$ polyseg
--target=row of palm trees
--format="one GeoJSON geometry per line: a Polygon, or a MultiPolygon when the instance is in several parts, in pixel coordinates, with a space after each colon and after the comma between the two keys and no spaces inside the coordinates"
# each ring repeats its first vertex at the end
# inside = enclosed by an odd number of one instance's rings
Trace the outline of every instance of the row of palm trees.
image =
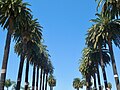
{"type": "MultiPolygon", "coordinates": [[[[5,88],[6,86],[7,90],[9,90],[10,87],[13,87],[10,89],[15,90],[16,90],[16,82],[15,81],[11,81],[11,79],[6,79],[5,84],[5,88]]],[[[48,78],[49,79],[46,79],[49,85],[50,86],[50,90],[53,90],[53,87],[56,86],[56,79],[55,78],[51,73],[48,78]]],[[[31,88],[32,88],[29,84],[28,82],[28,86],[27,90],[31,90],[31,88]]],[[[21,86],[20,89],[25,90],[25,87],[21,86]]],[[[46,89],[44,90],[47,90],[47,87],[45,87],[46,89]]],[[[46,82],[45,84],[48,84],[46,82]]],[[[36,80],[36,82],[37,82],[37,81],[36,80]]],[[[45,85],[46,86],[48,85],[45,85]]],[[[36,89],[37,89],[37,88],[36,87],[36,89]]]]}
{"type": "Polygon", "coordinates": [[[97,90],[97,86],[96,81],[98,81],[99,90],[101,90],[101,84],[99,68],[101,67],[102,72],[104,81],[105,89],[107,90],[108,86],[108,82],[105,67],[107,67],[107,65],[111,63],[113,70],[113,75],[114,77],[117,90],[120,90],[119,76],[118,75],[117,68],[115,60],[113,48],[112,44],[114,43],[119,49],[120,47],[120,18],[119,20],[120,12],[120,1],[118,0],[94,0],[99,3],[98,4],[97,9],[100,7],[102,7],[102,8],[101,12],[96,14],[97,18],[95,19],[91,19],[90,21],[94,23],[88,30],[87,32],[86,41],[86,48],[83,49],[81,61],[80,65],[79,70],[82,74],[83,76],[86,80],[86,90],[90,90],[91,86],[91,78],[95,79],[94,80],[94,86],[95,90],[97,90]],[[97,74],[97,79],[99,80],[96,80],[96,76],[97,74]]]}
{"type": "MultiPolygon", "coordinates": [[[[74,87],[74,89],[79,90],[80,88],[83,89],[83,86],[86,86],[86,80],[85,79],[80,79],[80,78],[74,78],[74,80],[73,80],[73,87],[74,87]]],[[[112,89],[112,84],[109,81],[107,85],[108,85],[108,90],[111,90],[112,89]]],[[[91,90],[97,90],[96,87],[91,88],[91,90]]],[[[104,87],[103,85],[101,85],[101,89],[100,90],[103,90],[104,87]]],[[[91,81],[91,86],[92,86],[93,82],[91,81]]],[[[96,83],[94,82],[94,83],[96,83]]],[[[95,81],[95,80],[94,80],[95,81]]]]}
{"type": "Polygon", "coordinates": [[[26,61],[25,81],[25,90],[27,90],[29,82],[28,80],[29,72],[29,65],[32,64],[33,66],[32,86],[32,90],[34,90],[35,88],[35,81],[36,81],[36,90],[38,90],[39,75],[40,77],[40,90],[47,90],[47,86],[48,74],[53,74],[53,69],[54,69],[50,59],[50,55],[48,53],[47,46],[43,44],[42,29],[42,27],[37,20],[38,19],[33,19],[32,11],[28,8],[29,4],[27,3],[25,3],[21,0],[0,0],[0,24],[3,29],[7,30],[6,42],[5,44],[3,60],[0,78],[0,90],[4,90],[5,83],[7,70],[7,66],[9,55],[11,39],[13,38],[15,44],[14,48],[16,53],[17,53],[20,58],[20,62],[19,66],[18,75],[17,79],[16,90],[20,90],[23,69],[24,61],[26,61]],[[39,74],[39,70],[41,70],[40,75],[39,74]],[[36,71],[37,68],[37,73],[36,71]],[[35,79],[36,76],[36,80],[35,79]],[[46,85],[45,83],[46,81],[46,85]]]}

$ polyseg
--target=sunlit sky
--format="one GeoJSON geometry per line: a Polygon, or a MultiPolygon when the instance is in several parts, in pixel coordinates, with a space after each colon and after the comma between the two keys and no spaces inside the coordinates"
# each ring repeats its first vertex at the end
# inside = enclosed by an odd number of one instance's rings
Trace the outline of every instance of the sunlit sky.
{"type": "MultiPolygon", "coordinates": [[[[38,18],[38,19],[40,23],[43,28],[43,37],[45,41],[44,43],[48,46],[49,53],[51,56],[51,60],[55,69],[54,70],[54,75],[57,81],[57,84],[54,90],[74,90],[73,86],[72,85],[73,79],[77,77],[82,78],[81,74],[79,71],[79,60],[81,57],[81,52],[82,50],[85,46],[85,38],[87,31],[88,28],[92,25],[89,21],[90,19],[95,18],[96,8],[96,4],[95,0],[22,0],[27,2],[32,5],[30,7],[34,16],[34,18],[38,18]]],[[[19,65],[19,58],[14,52],[14,44],[12,40],[11,46],[11,50],[10,50],[8,66],[7,75],[7,79],[12,79],[10,80],[16,81],[17,79],[17,73],[19,65]]],[[[6,31],[3,31],[1,27],[0,30],[0,52],[1,50],[0,57],[0,68],[2,65],[2,63],[4,48],[6,37],[6,31]]],[[[115,86],[115,82],[113,76],[112,69],[109,65],[107,69],[108,81],[110,81],[111,82],[113,86],[112,90],[116,90],[115,86]]],[[[120,69],[120,64],[119,66],[120,60],[120,50],[114,46],[115,56],[116,61],[118,69],[120,69]]],[[[33,81],[32,80],[32,65],[30,68],[29,78],[29,82],[33,81]]],[[[22,82],[22,86],[24,86],[24,80],[25,66],[24,68],[22,82]]],[[[118,70],[119,76],[120,74],[120,70],[118,70]]],[[[101,80],[102,78],[102,73],[101,75],[101,80]]],[[[82,89],[85,90],[85,88],[82,89]]],[[[103,80],[102,83],[103,85],[103,80]]]]}

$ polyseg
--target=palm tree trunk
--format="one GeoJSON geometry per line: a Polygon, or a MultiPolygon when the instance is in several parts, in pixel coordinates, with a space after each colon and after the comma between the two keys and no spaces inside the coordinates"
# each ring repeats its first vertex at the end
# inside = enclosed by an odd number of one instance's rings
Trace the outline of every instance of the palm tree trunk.
{"type": "Polygon", "coordinates": [[[104,80],[105,88],[107,90],[107,79],[106,75],[105,68],[103,61],[102,49],[100,43],[99,45],[99,50],[101,62],[101,66],[103,75],[104,80]]]}
{"type": "Polygon", "coordinates": [[[120,90],[120,86],[118,85],[120,85],[119,81],[119,77],[118,74],[115,60],[113,50],[112,43],[110,39],[108,39],[108,45],[110,52],[111,59],[113,71],[116,85],[117,90],[120,90]]]}
{"type": "Polygon", "coordinates": [[[4,86],[6,77],[7,67],[9,55],[10,47],[11,40],[12,30],[12,19],[10,19],[9,23],[11,24],[9,29],[8,30],[6,40],[4,51],[4,54],[3,59],[1,72],[0,85],[0,90],[4,90],[4,86]]]}
{"type": "Polygon", "coordinates": [[[46,81],[45,86],[45,90],[47,90],[47,86],[48,76],[48,71],[46,74],[46,81]]]}
{"type": "Polygon", "coordinates": [[[39,73],[39,67],[37,65],[37,73],[36,84],[36,90],[38,90],[38,85],[39,73]]]}
{"type": "Polygon", "coordinates": [[[20,90],[21,81],[22,77],[22,74],[24,62],[25,54],[23,52],[20,57],[20,62],[18,75],[17,81],[16,90],[20,90]]]}
{"type": "Polygon", "coordinates": [[[35,65],[34,63],[33,70],[33,75],[32,86],[32,90],[34,90],[35,86],[35,65]]]}
{"type": "Polygon", "coordinates": [[[44,86],[45,76],[45,71],[44,69],[43,78],[43,83],[42,90],[44,90],[44,86]]]}
{"type": "Polygon", "coordinates": [[[107,78],[105,68],[104,66],[102,72],[103,70],[103,74],[104,82],[105,86],[106,90],[107,90],[107,78]]]}
{"type": "Polygon", "coordinates": [[[97,68],[97,76],[98,82],[99,90],[101,90],[101,87],[100,76],[99,70],[98,63],[96,64],[97,68]]]}
{"type": "Polygon", "coordinates": [[[91,80],[90,82],[91,79],[89,74],[87,74],[86,77],[86,90],[90,90],[90,86],[91,80]]]}
{"type": "Polygon", "coordinates": [[[42,87],[42,76],[43,70],[41,66],[41,70],[40,79],[40,90],[43,90],[41,89],[42,87]]]}
{"type": "Polygon", "coordinates": [[[76,89],[79,90],[79,88],[76,89]]]}
{"type": "Polygon", "coordinates": [[[25,81],[25,90],[29,89],[28,88],[28,79],[29,67],[29,59],[27,59],[26,68],[25,81]]]}
{"type": "Polygon", "coordinates": [[[97,90],[96,78],[95,72],[93,76],[94,80],[94,86],[95,90],[97,90]]]}

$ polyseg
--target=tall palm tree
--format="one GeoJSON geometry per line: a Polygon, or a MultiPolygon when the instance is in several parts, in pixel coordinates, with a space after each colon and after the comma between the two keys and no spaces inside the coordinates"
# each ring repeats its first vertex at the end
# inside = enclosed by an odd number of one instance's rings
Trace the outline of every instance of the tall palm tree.
{"type": "MultiPolygon", "coordinates": [[[[101,83],[100,82],[99,66],[101,66],[100,55],[99,55],[99,51],[98,50],[94,50],[91,52],[91,59],[92,59],[92,61],[95,61],[93,62],[95,64],[96,72],[98,78],[99,89],[101,89],[101,83]]],[[[104,63],[104,66],[107,66],[107,64],[109,64],[110,61],[110,58],[107,50],[102,49],[103,63],[104,63]]],[[[105,74],[106,72],[104,72],[105,74]]],[[[106,80],[106,77],[105,80],[106,80]]],[[[105,70],[104,71],[105,71],[105,70]]],[[[94,75],[93,75],[94,76],[94,75]]]]}
{"type": "Polygon", "coordinates": [[[48,47],[46,45],[42,45],[41,48],[41,58],[40,56],[41,61],[40,65],[41,69],[40,80],[40,90],[43,90],[44,86],[44,82],[45,74],[45,67],[47,66],[48,58],[49,55],[47,51],[49,51],[45,48],[48,47]]]}
{"type": "Polygon", "coordinates": [[[90,48],[84,48],[83,50],[83,54],[81,59],[80,64],[79,70],[83,76],[84,78],[85,76],[86,82],[86,90],[90,90],[91,86],[91,77],[93,76],[96,71],[96,69],[94,67],[94,62],[93,64],[91,58],[90,60],[90,56],[91,52],[90,54],[91,50],[90,48]]]}
{"type": "Polygon", "coordinates": [[[46,75],[46,76],[45,89],[46,90],[47,90],[47,86],[48,78],[48,74],[53,74],[53,70],[54,68],[50,60],[50,58],[47,62],[47,65],[45,69],[46,75]]]}
{"type": "MultiPolygon", "coordinates": [[[[35,80],[36,68],[37,66],[37,79],[38,77],[38,72],[39,74],[38,70],[39,70],[38,64],[40,61],[38,63],[38,60],[40,55],[39,51],[40,53],[40,46],[39,48],[38,44],[32,43],[33,42],[30,43],[28,48],[32,47],[31,48],[29,56],[30,54],[30,60],[29,60],[32,65],[33,63],[33,71],[32,84],[32,90],[36,89],[35,88],[35,80]]],[[[38,82],[38,81],[37,80],[37,82],[38,82]]]]}
{"type": "Polygon", "coordinates": [[[7,35],[6,42],[5,46],[3,59],[2,68],[0,83],[0,89],[3,90],[4,90],[4,87],[6,75],[7,69],[7,65],[9,54],[10,47],[11,37],[14,32],[15,28],[16,28],[15,25],[16,24],[17,24],[16,20],[19,18],[17,17],[23,10],[23,8],[25,13],[26,11],[29,12],[29,8],[28,10],[26,7],[27,4],[22,2],[22,0],[13,0],[15,1],[11,0],[1,0],[0,3],[0,7],[1,5],[0,10],[0,24],[4,29],[6,28],[8,30],[7,35]]]}
{"type": "MultiPolygon", "coordinates": [[[[100,57],[99,53],[100,52],[91,48],[86,48],[84,49],[83,50],[83,54],[81,64],[79,69],[83,76],[84,76],[88,75],[89,72],[90,77],[91,75],[94,79],[95,80],[94,83],[96,83],[95,73],[99,74],[98,75],[98,82],[99,80],[98,84],[101,85],[100,83],[99,70],[98,72],[99,68],[98,70],[98,64],[101,65],[100,57]]],[[[110,60],[110,58],[106,51],[102,51],[103,61],[105,67],[107,64],[109,64],[110,60]]],[[[87,82],[89,81],[87,80],[86,80],[87,82]]],[[[101,89],[101,87],[98,88],[101,89]]],[[[89,84],[88,86],[90,86],[89,84]]]]}
{"type": "MultiPolygon", "coordinates": [[[[27,22],[23,25],[22,24],[21,22],[21,26],[23,26],[24,26],[25,27],[20,29],[22,30],[20,32],[19,30],[15,32],[14,37],[14,38],[17,42],[18,43],[22,43],[22,48],[21,46],[22,49],[21,54],[20,58],[21,57],[19,70],[18,74],[18,78],[17,85],[18,90],[20,89],[20,85],[22,76],[22,73],[24,61],[24,57],[27,55],[29,57],[30,52],[29,54],[30,48],[27,48],[27,46],[29,43],[30,42],[35,44],[40,43],[40,41],[42,37],[40,36],[42,36],[41,31],[41,27],[37,21],[36,20],[38,19],[32,20],[31,21],[32,17],[28,18],[25,19],[28,19],[28,22],[27,22]],[[30,29],[28,29],[29,26],[30,29]],[[23,33],[22,31],[23,30],[23,33]]],[[[29,47],[31,46],[30,44],[29,47]]]]}
{"type": "Polygon", "coordinates": [[[53,90],[53,87],[56,86],[56,80],[52,74],[50,74],[48,79],[48,83],[50,87],[50,90],[53,90]]]}
{"type": "Polygon", "coordinates": [[[98,18],[90,20],[93,22],[95,22],[95,26],[94,24],[93,27],[91,31],[93,31],[93,33],[91,33],[91,36],[89,35],[91,37],[90,42],[94,43],[95,48],[97,46],[99,42],[107,44],[109,48],[111,59],[113,71],[116,84],[117,90],[119,90],[119,79],[116,66],[114,55],[112,45],[112,40],[116,46],[120,47],[120,40],[119,42],[120,36],[120,21],[118,18],[117,20],[115,19],[111,20],[111,17],[105,16],[98,14],[97,13],[98,18]],[[94,41],[93,39],[94,37],[94,41]]]}
{"type": "Polygon", "coordinates": [[[104,63],[103,60],[102,48],[105,48],[105,40],[103,38],[99,37],[100,35],[100,31],[98,31],[100,27],[101,30],[100,24],[96,24],[92,26],[88,31],[87,38],[86,37],[86,42],[89,48],[90,47],[94,49],[99,49],[99,53],[101,65],[102,70],[103,74],[104,81],[105,85],[105,88],[107,88],[107,80],[106,76],[104,63]],[[94,39],[93,40],[93,38],[94,38],[94,39]]]}
{"type": "Polygon", "coordinates": [[[77,90],[79,90],[79,88],[83,88],[83,84],[81,80],[79,78],[75,78],[73,81],[73,87],[77,90]]]}
{"type": "MultiPolygon", "coordinates": [[[[28,84],[28,80],[29,66],[29,62],[31,63],[38,62],[37,61],[39,55],[40,57],[40,52],[39,54],[40,50],[40,48],[38,44],[37,43],[36,44],[34,40],[34,42],[30,40],[29,40],[27,44],[27,53],[26,57],[27,57],[26,69],[25,82],[26,83],[25,86],[25,90],[27,90],[28,84]],[[35,59],[35,60],[34,61],[34,59],[35,59]]],[[[39,74],[39,73],[38,70],[39,72],[39,68],[37,64],[38,63],[36,63],[37,69],[37,74],[39,74]]],[[[39,62],[40,62],[40,61],[39,60],[39,62]]],[[[38,77],[38,76],[37,75],[37,77],[38,77]]]]}

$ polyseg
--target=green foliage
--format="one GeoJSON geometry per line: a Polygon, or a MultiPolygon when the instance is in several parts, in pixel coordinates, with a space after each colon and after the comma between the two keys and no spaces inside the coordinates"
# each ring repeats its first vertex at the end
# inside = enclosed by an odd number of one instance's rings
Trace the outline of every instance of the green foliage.
{"type": "Polygon", "coordinates": [[[91,58],[91,54],[92,50],[89,48],[84,48],[83,51],[83,55],[82,56],[80,65],[79,70],[82,74],[84,76],[86,76],[88,73],[92,75],[92,74],[96,72],[96,69],[94,67],[94,62],[93,64],[91,58]]]}
{"type": "Polygon", "coordinates": [[[108,83],[108,88],[111,90],[112,89],[112,85],[109,81],[108,83]]]}
{"type": "Polygon", "coordinates": [[[50,87],[52,87],[56,86],[56,80],[52,74],[50,74],[48,79],[48,83],[50,87]]]}
{"type": "Polygon", "coordinates": [[[7,79],[5,82],[5,87],[8,88],[12,86],[15,82],[10,80],[11,79],[7,79]]]}
{"type": "Polygon", "coordinates": [[[95,0],[98,4],[97,9],[97,11],[99,7],[102,6],[102,11],[100,12],[104,15],[107,15],[111,17],[111,19],[114,19],[119,17],[120,15],[120,1],[118,0],[95,0]]]}
{"type": "MultiPolygon", "coordinates": [[[[89,74],[92,76],[94,75],[95,72],[96,74],[97,66],[95,65],[100,65],[101,66],[100,54],[99,51],[92,48],[86,47],[88,48],[84,48],[83,50],[82,57],[80,63],[81,61],[80,65],[79,70],[82,74],[83,76],[84,77],[89,74]]],[[[103,62],[106,67],[108,63],[109,65],[110,61],[110,57],[107,49],[105,50],[106,49],[102,49],[103,61],[103,62]]]]}
{"type": "Polygon", "coordinates": [[[83,80],[82,82],[79,78],[75,78],[73,81],[73,87],[76,89],[83,88],[84,82],[83,84],[83,80]]]}
{"type": "Polygon", "coordinates": [[[120,21],[119,19],[111,20],[111,18],[109,17],[98,14],[95,14],[99,17],[95,19],[91,19],[91,23],[92,22],[96,23],[88,30],[86,41],[86,44],[90,47],[94,47],[94,49],[97,49],[98,43],[105,47],[107,42],[109,38],[110,38],[112,42],[112,39],[116,46],[118,46],[120,49],[120,21]]]}
{"type": "Polygon", "coordinates": [[[22,3],[22,0],[0,0],[0,22],[1,26],[5,29],[6,27],[8,29],[9,28],[11,23],[10,24],[10,19],[12,19],[13,26],[11,27],[14,29],[15,29],[16,21],[18,19],[18,15],[19,17],[22,12],[23,14],[23,11],[28,13],[30,10],[30,9],[25,6],[30,5],[26,3],[22,3]]]}

